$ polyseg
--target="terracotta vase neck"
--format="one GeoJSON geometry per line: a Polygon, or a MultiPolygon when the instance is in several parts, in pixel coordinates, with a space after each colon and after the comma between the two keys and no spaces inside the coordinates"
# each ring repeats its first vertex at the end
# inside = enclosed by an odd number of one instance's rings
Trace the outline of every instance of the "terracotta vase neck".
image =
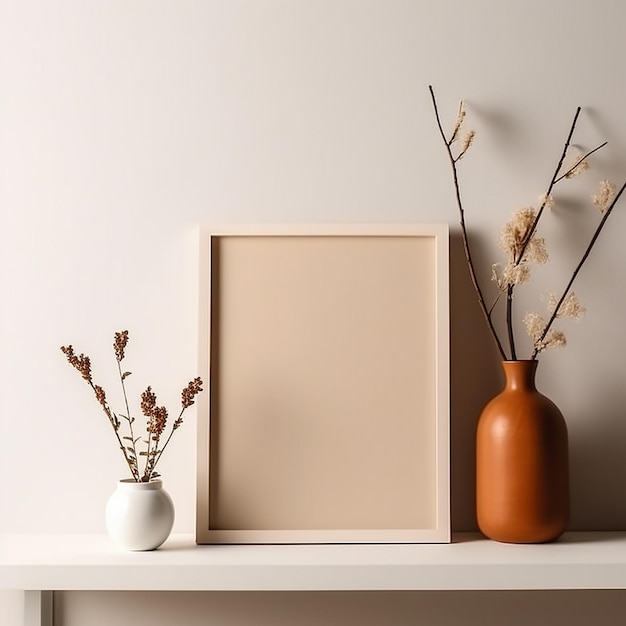
{"type": "Polygon", "coordinates": [[[505,375],[505,388],[508,390],[536,390],[535,383],[535,376],[538,360],[518,360],[516,361],[503,361],[502,364],[505,375]]]}

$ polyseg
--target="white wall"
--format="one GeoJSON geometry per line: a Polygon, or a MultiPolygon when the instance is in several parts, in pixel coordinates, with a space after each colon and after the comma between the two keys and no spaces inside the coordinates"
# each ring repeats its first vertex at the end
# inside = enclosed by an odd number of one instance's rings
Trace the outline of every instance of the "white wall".
{"type": "MultiPolygon", "coordinates": [[[[572,200],[572,193],[588,194],[598,178],[626,181],[626,125],[623,80],[625,7],[615,0],[438,1],[400,0],[0,0],[0,159],[1,377],[0,532],[103,532],[102,506],[124,469],[108,425],[80,380],[64,361],[58,347],[69,342],[91,355],[98,378],[108,387],[115,383],[110,341],[115,330],[130,329],[129,359],[137,392],[152,383],[165,405],[176,406],[179,390],[196,372],[196,266],[194,228],[200,222],[445,221],[453,226],[451,263],[453,447],[453,528],[473,529],[473,432],[479,408],[499,386],[498,364],[476,308],[462,258],[448,165],[437,133],[427,87],[435,85],[444,116],[452,123],[459,98],[465,98],[477,139],[462,168],[467,215],[483,276],[497,256],[497,231],[513,210],[535,201],[551,177],[576,106],[584,106],[576,142],[584,149],[609,139],[586,183],[577,180],[560,194],[570,208],[550,215],[546,230],[553,257],[544,279],[536,278],[535,297],[557,279],[562,283],[593,223],[572,200]]],[[[573,529],[626,528],[625,469],[626,423],[622,360],[626,352],[623,230],[626,207],[622,202],[575,288],[589,310],[585,320],[567,327],[570,344],[564,351],[544,356],[539,385],[564,411],[571,432],[573,529]]],[[[176,531],[192,531],[194,511],[194,419],[190,413],[161,466],[177,509],[176,531]]],[[[14,593],[0,595],[0,613],[9,614],[8,626],[18,623],[19,601],[14,593]]],[[[475,594],[475,607],[488,606],[496,594],[475,594]]],[[[358,605],[346,596],[345,610],[360,616],[358,605]]],[[[583,614],[570,603],[569,624],[583,614]]],[[[276,624],[294,623],[284,614],[276,624]]],[[[64,599],[70,612],[73,595],[64,599]]]]}

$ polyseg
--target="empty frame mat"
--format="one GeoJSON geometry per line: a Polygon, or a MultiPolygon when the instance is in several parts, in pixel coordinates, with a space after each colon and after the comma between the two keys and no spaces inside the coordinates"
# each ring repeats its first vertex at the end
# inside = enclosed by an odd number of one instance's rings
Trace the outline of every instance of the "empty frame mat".
{"type": "Polygon", "coordinates": [[[364,228],[286,231],[205,233],[203,262],[206,295],[201,316],[201,364],[211,384],[206,406],[200,408],[200,426],[197,541],[201,543],[400,542],[449,540],[448,476],[448,246],[446,225],[384,227],[364,228]]]}

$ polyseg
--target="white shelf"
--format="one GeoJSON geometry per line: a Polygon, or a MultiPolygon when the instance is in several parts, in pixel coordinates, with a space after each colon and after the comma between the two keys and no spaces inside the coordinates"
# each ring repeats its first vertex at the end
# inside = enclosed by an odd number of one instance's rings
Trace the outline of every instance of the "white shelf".
{"type": "Polygon", "coordinates": [[[626,533],[568,533],[557,543],[538,545],[514,545],[492,542],[475,535],[455,535],[451,544],[403,545],[226,545],[196,546],[192,535],[173,535],[159,550],[152,552],[124,552],[114,548],[106,535],[0,535],[0,588],[30,590],[259,590],[267,591],[292,590],[504,590],[559,589],[626,589],[626,533]]]}

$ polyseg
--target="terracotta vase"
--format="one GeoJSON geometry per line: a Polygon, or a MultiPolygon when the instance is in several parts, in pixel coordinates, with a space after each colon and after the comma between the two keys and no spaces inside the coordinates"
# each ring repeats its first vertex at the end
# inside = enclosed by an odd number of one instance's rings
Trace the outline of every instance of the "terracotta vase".
{"type": "Polygon", "coordinates": [[[476,463],[477,467],[477,514],[479,529],[490,539],[511,543],[537,543],[553,541],[565,531],[568,522],[569,504],[568,434],[565,421],[558,407],[535,388],[536,360],[502,362],[506,381],[504,390],[489,402],[480,416],[477,431],[476,463]]]}

